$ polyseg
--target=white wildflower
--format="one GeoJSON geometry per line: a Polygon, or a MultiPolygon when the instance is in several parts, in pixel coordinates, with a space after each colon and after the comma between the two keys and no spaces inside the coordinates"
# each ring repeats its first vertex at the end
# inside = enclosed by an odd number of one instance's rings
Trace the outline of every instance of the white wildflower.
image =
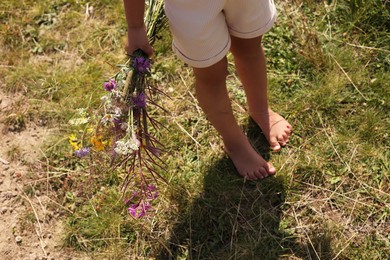
{"type": "Polygon", "coordinates": [[[101,101],[103,102],[106,102],[111,99],[109,95],[105,95],[101,97],[101,101]]]}
{"type": "Polygon", "coordinates": [[[77,118],[69,120],[69,124],[72,125],[76,126],[84,124],[88,122],[89,120],[89,118],[83,117],[81,118],[77,118]]]}
{"type": "Polygon", "coordinates": [[[113,117],[117,119],[122,115],[122,112],[120,108],[119,107],[115,107],[113,110],[113,115],[114,113],[113,117]]]}
{"type": "Polygon", "coordinates": [[[140,146],[140,142],[136,137],[134,133],[131,138],[125,138],[116,142],[115,145],[116,143],[114,150],[117,154],[123,155],[127,155],[133,153],[133,152],[138,150],[140,146]]]}
{"type": "Polygon", "coordinates": [[[111,107],[112,103],[112,99],[110,94],[106,94],[108,95],[105,95],[101,97],[101,101],[103,102],[105,107],[107,108],[111,107]]]}
{"type": "Polygon", "coordinates": [[[88,114],[85,108],[79,108],[75,110],[77,111],[77,112],[81,117],[85,118],[83,117],[88,117],[88,114]]]}
{"type": "Polygon", "coordinates": [[[114,122],[115,119],[119,119],[121,117],[122,113],[121,109],[118,107],[112,107],[110,112],[109,112],[102,117],[101,121],[105,124],[109,122],[114,122]]]}
{"type": "Polygon", "coordinates": [[[85,108],[78,108],[77,110],[76,108],[77,114],[81,117],[77,118],[74,118],[69,120],[68,122],[70,125],[74,125],[76,126],[84,124],[88,122],[90,118],[89,119],[88,114],[85,108]]]}
{"type": "Polygon", "coordinates": [[[122,122],[120,126],[122,130],[126,131],[128,128],[128,124],[126,122],[122,122]]]}
{"type": "Polygon", "coordinates": [[[102,117],[101,121],[103,121],[101,122],[105,124],[112,121],[113,119],[112,114],[106,114],[102,117]]]}

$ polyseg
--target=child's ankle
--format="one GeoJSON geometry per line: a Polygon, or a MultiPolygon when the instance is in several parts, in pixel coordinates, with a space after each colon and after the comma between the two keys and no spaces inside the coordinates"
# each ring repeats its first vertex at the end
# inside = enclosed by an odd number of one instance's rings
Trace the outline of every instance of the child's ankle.
{"type": "Polygon", "coordinates": [[[268,116],[273,113],[275,113],[270,107],[266,107],[268,108],[253,110],[249,110],[248,112],[250,116],[268,116]]]}
{"type": "Polygon", "coordinates": [[[229,150],[233,150],[236,148],[244,146],[250,143],[249,142],[249,141],[245,135],[245,134],[242,133],[242,135],[240,135],[235,138],[223,139],[223,141],[225,148],[229,150]]]}

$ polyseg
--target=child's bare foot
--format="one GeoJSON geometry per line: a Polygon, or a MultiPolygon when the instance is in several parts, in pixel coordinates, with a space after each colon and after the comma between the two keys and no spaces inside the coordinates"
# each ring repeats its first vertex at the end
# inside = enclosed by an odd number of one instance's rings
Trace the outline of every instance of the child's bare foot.
{"type": "Polygon", "coordinates": [[[225,142],[225,150],[234,164],[236,168],[240,175],[249,180],[253,180],[262,179],[270,175],[274,175],[276,172],[275,168],[269,163],[262,158],[253,148],[244,134],[243,133],[243,137],[229,143],[225,142]]]}
{"type": "Polygon", "coordinates": [[[250,113],[250,115],[255,122],[259,125],[267,139],[272,150],[279,151],[281,147],[286,145],[289,140],[290,135],[292,131],[292,126],[281,116],[277,113],[268,108],[268,111],[264,113],[250,113]]]}

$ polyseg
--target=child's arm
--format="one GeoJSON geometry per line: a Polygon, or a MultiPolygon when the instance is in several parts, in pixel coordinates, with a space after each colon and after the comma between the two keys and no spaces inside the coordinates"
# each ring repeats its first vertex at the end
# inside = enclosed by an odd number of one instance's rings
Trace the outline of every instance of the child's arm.
{"type": "Polygon", "coordinates": [[[144,22],[144,18],[145,0],[123,0],[124,4],[125,14],[127,22],[128,30],[126,45],[126,52],[131,55],[136,49],[142,49],[150,57],[153,53],[153,49],[148,40],[145,26],[144,22]]]}

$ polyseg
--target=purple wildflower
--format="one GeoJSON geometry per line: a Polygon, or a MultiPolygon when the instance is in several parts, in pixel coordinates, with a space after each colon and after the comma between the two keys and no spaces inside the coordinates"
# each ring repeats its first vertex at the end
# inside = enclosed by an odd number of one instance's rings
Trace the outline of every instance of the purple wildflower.
{"type": "Polygon", "coordinates": [[[131,215],[135,218],[142,218],[145,214],[146,212],[143,206],[141,205],[132,204],[128,209],[128,211],[130,214],[131,215]]]}
{"type": "Polygon", "coordinates": [[[150,203],[149,202],[145,202],[141,204],[143,211],[145,211],[145,212],[151,209],[150,203]]]}
{"type": "Polygon", "coordinates": [[[137,209],[138,205],[133,204],[128,208],[128,212],[135,218],[137,217],[137,209]]]}
{"type": "Polygon", "coordinates": [[[138,210],[138,213],[137,218],[141,218],[145,216],[146,215],[146,211],[145,210],[141,208],[141,209],[138,210]]]}
{"type": "Polygon", "coordinates": [[[147,199],[153,200],[157,198],[159,194],[158,195],[158,191],[157,191],[153,193],[151,193],[146,195],[147,199]]]}
{"type": "Polygon", "coordinates": [[[137,191],[133,191],[132,195],[130,199],[131,200],[137,197],[138,196],[138,192],[137,191]]]}
{"type": "Polygon", "coordinates": [[[120,131],[122,128],[122,120],[118,118],[113,118],[112,122],[114,123],[114,128],[116,131],[120,131]]]}
{"type": "Polygon", "coordinates": [[[150,59],[143,57],[135,57],[133,60],[132,64],[134,68],[135,68],[138,73],[142,73],[146,72],[150,69],[151,65],[150,63],[150,59]]]}
{"type": "Polygon", "coordinates": [[[156,189],[156,187],[152,184],[148,186],[147,185],[147,190],[150,191],[155,191],[156,189]]]}
{"type": "Polygon", "coordinates": [[[119,125],[122,123],[122,120],[118,118],[115,118],[112,120],[114,124],[119,125]]]}
{"type": "Polygon", "coordinates": [[[139,204],[132,204],[128,209],[129,214],[133,216],[135,218],[141,218],[145,216],[148,210],[149,211],[151,208],[150,203],[148,202],[142,202],[139,204]]]}
{"type": "Polygon", "coordinates": [[[159,151],[161,150],[155,147],[148,147],[148,149],[154,156],[159,157],[161,151],[159,151]]]}
{"type": "Polygon", "coordinates": [[[141,108],[145,108],[146,106],[146,95],[142,92],[137,95],[138,96],[132,97],[132,101],[135,107],[141,108]]]}
{"type": "Polygon", "coordinates": [[[108,82],[104,82],[103,85],[106,90],[110,92],[115,89],[116,89],[117,85],[116,81],[114,79],[110,79],[108,82]]]}
{"type": "Polygon", "coordinates": [[[75,155],[80,158],[87,156],[90,152],[90,148],[86,147],[87,148],[82,148],[78,150],[75,151],[75,155]]]}

